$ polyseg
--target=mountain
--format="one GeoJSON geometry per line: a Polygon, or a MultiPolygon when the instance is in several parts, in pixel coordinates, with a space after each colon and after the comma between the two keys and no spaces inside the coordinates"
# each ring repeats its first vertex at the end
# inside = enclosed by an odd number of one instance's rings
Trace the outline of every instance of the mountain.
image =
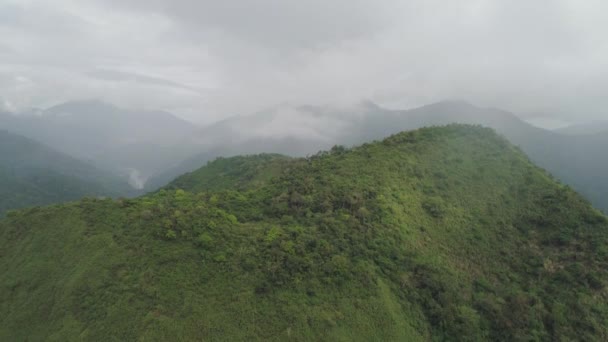
{"type": "Polygon", "coordinates": [[[409,110],[388,110],[370,102],[340,108],[327,106],[280,106],[246,116],[235,116],[203,128],[199,128],[168,113],[160,111],[138,111],[126,110],[98,101],[68,102],[45,110],[33,111],[19,115],[0,114],[0,128],[4,128],[42,142],[58,150],[95,165],[119,174],[136,188],[154,192],[182,174],[190,172],[218,157],[227,157],[245,154],[275,153],[301,157],[338,145],[350,146],[377,139],[405,130],[452,123],[479,124],[495,129],[524,150],[536,164],[548,170],[563,182],[572,186],[592,201],[595,206],[608,212],[608,162],[604,156],[607,132],[581,135],[564,134],[560,131],[551,131],[532,126],[511,113],[497,109],[477,107],[462,101],[445,101],[409,110]]]}
{"type": "Polygon", "coordinates": [[[203,151],[151,179],[145,187],[152,192],[181,174],[192,171],[217,157],[266,152],[280,153],[292,156],[304,156],[335,145],[351,146],[378,139],[400,131],[453,123],[477,124],[493,128],[524,150],[535,163],[548,170],[562,181],[572,186],[592,201],[594,205],[608,212],[608,165],[603,150],[608,146],[601,134],[582,136],[569,136],[530,125],[513,114],[499,109],[478,107],[461,101],[445,101],[409,110],[389,110],[369,102],[345,108],[302,106],[297,107],[281,106],[248,116],[239,116],[221,121],[197,132],[203,151]]]}
{"type": "Polygon", "coordinates": [[[261,154],[250,156],[237,156],[229,158],[218,158],[204,167],[199,169],[194,172],[184,174],[171,182],[163,188],[169,190],[186,189],[191,192],[195,192],[221,190],[231,189],[242,190],[254,189],[265,184],[271,179],[281,174],[287,165],[291,162],[291,158],[278,154],[261,154]]]}
{"type": "Polygon", "coordinates": [[[442,102],[417,109],[392,113],[398,117],[392,121],[387,117],[377,118],[378,122],[382,122],[382,127],[398,127],[383,132],[392,133],[397,129],[412,129],[425,126],[453,123],[478,124],[493,128],[505,136],[513,143],[521,147],[525,153],[529,155],[533,162],[546,169],[562,181],[571,186],[591,200],[596,207],[608,212],[608,178],[604,175],[608,174],[608,162],[603,156],[603,151],[608,145],[608,134],[600,134],[584,136],[569,136],[529,125],[511,113],[493,108],[481,108],[462,102],[442,102]]]}
{"type": "Polygon", "coordinates": [[[129,185],[116,177],[99,170],[92,166],[63,154],[30,139],[0,130],[0,216],[7,210],[30,206],[43,205],[79,199],[85,196],[109,196],[130,195],[134,192],[129,185]]]}
{"type": "Polygon", "coordinates": [[[430,125],[445,124],[454,122],[459,123],[479,124],[493,128],[505,136],[513,143],[521,147],[525,153],[529,155],[533,162],[549,171],[560,180],[573,187],[587,197],[596,207],[608,212],[608,178],[604,175],[608,174],[608,161],[603,157],[605,149],[608,145],[608,134],[599,134],[583,136],[570,136],[531,126],[512,114],[504,111],[490,108],[482,108],[459,102],[444,102],[417,109],[399,113],[401,122],[394,122],[388,126],[402,127],[409,129],[430,125]]]}
{"type": "MultiPolygon", "coordinates": [[[[228,157],[246,154],[271,153],[300,157],[315,153],[321,150],[330,148],[336,144],[354,144],[366,141],[368,136],[360,133],[364,125],[369,126],[367,121],[373,121],[370,117],[382,114],[386,111],[372,103],[367,102],[343,108],[311,106],[293,106],[283,105],[249,115],[232,117],[198,130],[193,139],[200,147],[201,151],[162,173],[150,178],[146,185],[146,190],[153,191],[163,186],[180,175],[197,169],[202,165],[218,157],[228,157]]],[[[382,131],[376,138],[386,136],[382,131]]]]}
{"type": "Polygon", "coordinates": [[[145,111],[127,110],[99,101],[79,101],[66,103],[31,113],[22,113],[18,115],[5,114],[0,116],[0,129],[5,129],[42,142],[60,151],[80,159],[86,160],[100,167],[120,173],[126,178],[131,177],[134,185],[140,187],[146,178],[163,171],[167,167],[185,159],[196,151],[195,147],[188,142],[188,138],[197,128],[192,124],[163,111],[145,111]]]}
{"type": "Polygon", "coordinates": [[[574,135],[592,135],[600,133],[608,133],[608,121],[597,121],[589,123],[583,124],[578,124],[565,127],[556,130],[554,131],[561,134],[574,135]]]}
{"type": "Polygon", "coordinates": [[[606,176],[608,173],[608,160],[603,156],[606,154],[605,150],[608,145],[608,132],[583,136],[574,136],[564,140],[560,145],[555,146],[552,150],[552,156],[555,161],[551,166],[555,169],[554,173],[583,194],[588,198],[599,208],[608,213],[608,179],[606,176]]]}
{"type": "Polygon", "coordinates": [[[277,138],[252,138],[246,140],[232,143],[224,140],[218,141],[226,145],[200,145],[201,152],[194,155],[159,174],[150,178],[146,183],[145,188],[148,191],[155,191],[173,180],[178,176],[192,171],[219,157],[231,157],[246,154],[257,154],[261,153],[282,154],[293,156],[305,156],[325,148],[332,145],[322,141],[303,138],[293,138],[289,137],[277,138]]]}
{"type": "Polygon", "coordinates": [[[401,133],[351,149],[338,146],[310,157],[293,159],[269,155],[218,159],[153,194],[130,200],[88,199],[63,205],[12,212],[0,224],[0,340],[307,340],[416,341],[447,340],[564,340],[603,341],[608,334],[608,300],[604,292],[608,283],[608,219],[572,190],[556,182],[548,173],[534,166],[522,152],[488,128],[452,125],[401,133]]]}

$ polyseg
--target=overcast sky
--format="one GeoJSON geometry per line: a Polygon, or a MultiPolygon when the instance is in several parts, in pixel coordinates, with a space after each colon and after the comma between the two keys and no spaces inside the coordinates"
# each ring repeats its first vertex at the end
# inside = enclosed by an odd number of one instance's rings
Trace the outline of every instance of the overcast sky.
{"type": "Polygon", "coordinates": [[[0,0],[0,106],[17,110],[31,106],[44,107],[70,100],[98,98],[124,106],[169,110],[186,118],[203,123],[238,114],[245,114],[278,104],[349,104],[368,99],[394,108],[406,108],[446,99],[462,99],[479,105],[505,108],[524,116],[539,115],[545,120],[579,121],[608,118],[608,2],[599,0],[502,0],[440,0],[128,0],[0,0]]]}

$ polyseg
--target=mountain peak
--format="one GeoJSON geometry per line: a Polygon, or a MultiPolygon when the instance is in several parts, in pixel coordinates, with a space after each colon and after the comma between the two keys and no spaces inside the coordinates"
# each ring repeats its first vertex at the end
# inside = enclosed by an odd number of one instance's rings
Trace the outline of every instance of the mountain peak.
{"type": "Polygon", "coordinates": [[[449,100],[444,100],[440,101],[424,106],[425,107],[439,107],[455,109],[479,109],[481,108],[477,106],[472,104],[471,103],[464,100],[456,99],[447,99],[449,100]]]}
{"type": "Polygon", "coordinates": [[[96,99],[92,99],[88,100],[70,101],[56,105],[45,110],[45,114],[48,114],[58,116],[67,116],[85,114],[95,114],[115,112],[119,110],[115,105],[96,99]]]}

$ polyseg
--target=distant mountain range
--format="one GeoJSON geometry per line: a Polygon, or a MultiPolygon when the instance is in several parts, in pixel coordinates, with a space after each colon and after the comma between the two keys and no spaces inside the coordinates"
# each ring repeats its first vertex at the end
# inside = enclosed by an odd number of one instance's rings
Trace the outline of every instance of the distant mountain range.
{"type": "Polygon", "coordinates": [[[146,178],[184,159],[193,153],[195,149],[189,149],[188,139],[195,131],[197,127],[164,111],[139,111],[127,110],[99,101],[81,101],[62,104],[45,110],[24,112],[14,115],[6,113],[0,115],[0,129],[5,129],[42,142],[74,157],[88,161],[102,168],[108,169],[131,178],[132,186],[141,188],[146,178]]]}
{"type": "Polygon", "coordinates": [[[6,210],[76,200],[86,196],[126,196],[135,194],[128,184],[117,177],[100,170],[88,164],[56,151],[49,147],[30,139],[0,130],[0,215],[2,215],[6,210]]]}
{"type": "Polygon", "coordinates": [[[591,135],[601,133],[608,133],[608,121],[596,121],[591,123],[581,124],[577,124],[558,129],[555,130],[555,132],[563,134],[574,135],[591,135]]]}
{"type": "Polygon", "coordinates": [[[152,179],[148,184],[149,191],[157,188],[183,173],[191,171],[216,157],[267,152],[299,156],[312,154],[321,149],[327,149],[336,144],[353,145],[372,140],[378,140],[400,131],[435,125],[445,125],[451,123],[477,124],[493,128],[525,151],[533,161],[582,193],[599,208],[608,211],[608,160],[605,156],[605,150],[608,146],[608,132],[588,135],[576,135],[562,134],[533,126],[511,113],[496,108],[482,108],[460,101],[445,101],[410,110],[389,110],[368,102],[349,108],[340,108],[305,106],[295,107],[284,106],[247,116],[233,117],[197,131],[197,138],[205,150],[152,179]]]}
{"type": "Polygon", "coordinates": [[[140,111],[126,110],[98,101],[69,102],[45,110],[17,115],[0,114],[0,129],[6,129],[43,142],[61,151],[127,177],[133,186],[150,191],[156,190],[182,174],[196,169],[217,157],[262,153],[278,153],[293,156],[304,156],[335,145],[355,145],[371,140],[378,140],[403,130],[453,123],[477,124],[493,128],[524,150],[534,162],[583,194],[599,208],[608,211],[608,163],[604,151],[608,146],[608,130],[604,130],[602,125],[576,126],[553,131],[532,126],[511,113],[493,108],[482,108],[460,101],[445,101],[410,110],[390,110],[369,102],[347,107],[311,106],[280,106],[249,115],[231,117],[206,127],[199,127],[163,111],[140,111]]]}

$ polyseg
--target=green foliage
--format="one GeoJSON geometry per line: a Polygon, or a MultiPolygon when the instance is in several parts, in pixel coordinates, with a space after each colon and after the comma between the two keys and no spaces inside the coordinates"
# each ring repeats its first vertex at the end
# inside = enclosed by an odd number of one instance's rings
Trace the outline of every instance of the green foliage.
{"type": "Polygon", "coordinates": [[[198,236],[197,241],[198,245],[204,248],[209,248],[213,246],[213,237],[208,233],[202,233],[198,236]]]}
{"type": "Polygon", "coordinates": [[[435,218],[440,218],[444,216],[445,214],[445,206],[441,198],[437,197],[432,197],[434,198],[429,198],[425,199],[422,203],[422,206],[427,213],[431,216],[435,218]]]}
{"type": "Polygon", "coordinates": [[[390,341],[569,340],[602,341],[608,336],[607,263],[608,224],[606,218],[568,188],[561,186],[493,131],[473,126],[453,125],[401,133],[379,142],[298,159],[253,156],[215,161],[158,192],[133,200],[86,199],[75,203],[10,212],[0,225],[0,340],[238,340],[390,341]]]}
{"type": "Polygon", "coordinates": [[[170,240],[173,240],[177,238],[177,235],[175,231],[171,229],[168,229],[165,235],[166,238],[170,240]]]}
{"type": "Polygon", "coordinates": [[[260,154],[251,156],[239,156],[228,158],[218,158],[199,170],[180,176],[164,188],[169,189],[183,189],[192,192],[225,190],[229,189],[238,190],[252,189],[263,185],[268,182],[271,178],[278,175],[288,163],[291,158],[276,154],[260,154]]]}

